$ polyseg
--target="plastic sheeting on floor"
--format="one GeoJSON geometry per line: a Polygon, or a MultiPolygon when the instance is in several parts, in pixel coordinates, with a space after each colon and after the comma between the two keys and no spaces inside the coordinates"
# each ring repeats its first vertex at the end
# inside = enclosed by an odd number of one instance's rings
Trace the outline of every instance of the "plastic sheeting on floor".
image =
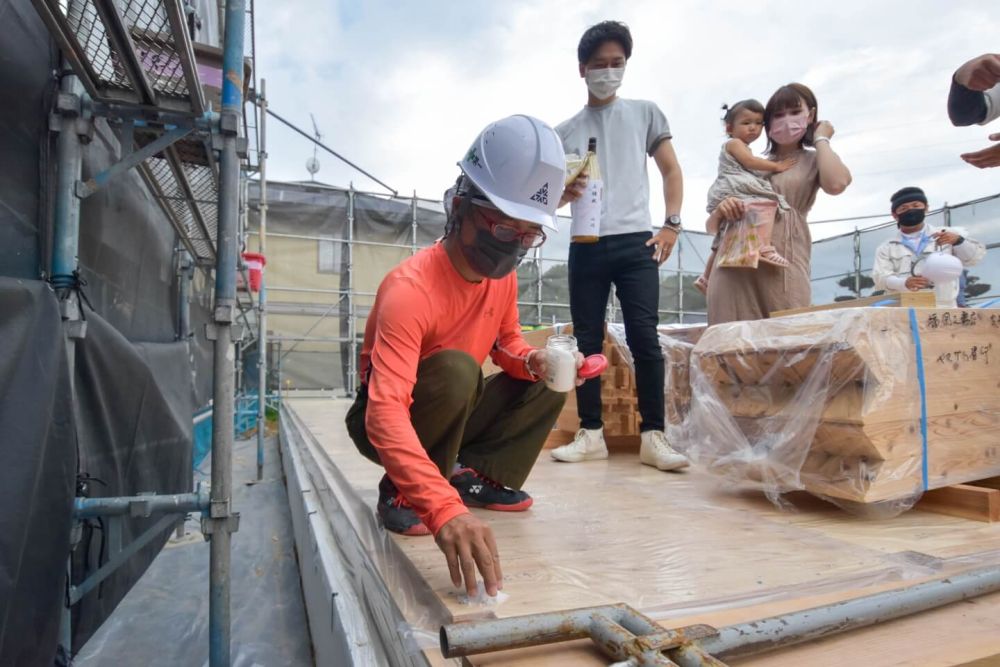
{"type": "MultiPolygon", "coordinates": [[[[232,588],[232,658],[234,667],[264,666],[271,667],[313,665],[313,661],[285,487],[274,439],[267,440],[263,482],[252,485],[245,484],[256,476],[256,441],[239,441],[234,452],[233,507],[241,515],[239,531],[233,535],[232,588]]],[[[144,667],[207,666],[209,605],[208,597],[209,545],[202,537],[195,517],[187,521],[185,537],[171,539],[140,581],[75,658],[75,667],[96,667],[137,664],[136,656],[144,667]]],[[[208,472],[197,472],[197,478],[208,481],[208,472]]]]}

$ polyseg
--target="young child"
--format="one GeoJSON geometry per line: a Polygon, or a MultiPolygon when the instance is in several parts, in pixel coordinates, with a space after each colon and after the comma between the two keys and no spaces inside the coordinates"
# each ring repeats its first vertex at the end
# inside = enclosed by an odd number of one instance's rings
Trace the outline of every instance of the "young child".
{"type": "MultiPolygon", "coordinates": [[[[788,210],[785,198],[775,192],[765,175],[786,171],[796,163],[796,158],[776,161],[755,157],[749,147],[763,132],[764,106],[754,98],[737,102],[733,106],[723,105],[725,130],[729,137],[720,153],[718,175],[708,194],[708,213],[713,212],[720,202],[729,197],[744,199],[768,199],[777,202],[779,210],[788,210]]],[[[761,225],[758,231],[762,244],[758,260],[780,267],[787,267],[789,262],[770,245],[772,224],[761,225]]],[[[703,293],[707,293],[708,281],[724,231],[719,229],[712,244],[712,251],[703,273],[693,285],[703,293]]]]}

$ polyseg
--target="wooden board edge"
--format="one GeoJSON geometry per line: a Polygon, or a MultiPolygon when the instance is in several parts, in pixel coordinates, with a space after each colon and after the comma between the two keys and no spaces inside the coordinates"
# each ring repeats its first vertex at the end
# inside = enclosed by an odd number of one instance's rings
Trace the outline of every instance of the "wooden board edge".
{"type": "Polygon", "coordinates": [[[960,484],[926,491],[914,509],[990,523],[1000,522],[1000,490],[979,486],[973,484],[960,484]]]}

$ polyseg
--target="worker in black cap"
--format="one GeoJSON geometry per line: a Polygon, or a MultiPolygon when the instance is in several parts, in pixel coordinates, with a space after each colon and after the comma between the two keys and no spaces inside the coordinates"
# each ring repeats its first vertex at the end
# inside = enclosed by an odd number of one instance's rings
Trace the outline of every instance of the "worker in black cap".
{"type": "Polygon", "coordinates": [[[928,254],[938,251],[955,255],[966,268],[975,265],[985,256],[986,248],[982,243],[968,238],[960,227],[951,227],[936,229],[924,220],[928,210],[928,200],[922,188],[910,186],[900,189],[891,196],[891,213],[899,228],[897,236],[886,241],[877,248],[872,275],[875,283],[875,289],[900,292],[909,290],[914,291],[932,287],[931,281],[920,275],[914,275],[913,267],[928,254]]]}

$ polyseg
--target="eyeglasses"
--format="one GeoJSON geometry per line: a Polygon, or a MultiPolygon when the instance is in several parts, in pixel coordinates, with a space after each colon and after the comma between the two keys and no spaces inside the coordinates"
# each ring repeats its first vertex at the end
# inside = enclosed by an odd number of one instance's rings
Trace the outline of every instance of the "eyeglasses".
{"type": "Polygon", "coordinates": [[[502,215],[500,211],[494,209],[487,204],[472,199],[472,203],[476,205],[476,209],[487,223],[493,236],[503,242],[511,242],[519,239],[522,248],[529,249],[540,247],[548,238],[542,230],[522,232],[515,224],[503,221],[513,219],[502,215]],[[487,210],[496,212],[496,217],[486,214],[487,210]]]}

